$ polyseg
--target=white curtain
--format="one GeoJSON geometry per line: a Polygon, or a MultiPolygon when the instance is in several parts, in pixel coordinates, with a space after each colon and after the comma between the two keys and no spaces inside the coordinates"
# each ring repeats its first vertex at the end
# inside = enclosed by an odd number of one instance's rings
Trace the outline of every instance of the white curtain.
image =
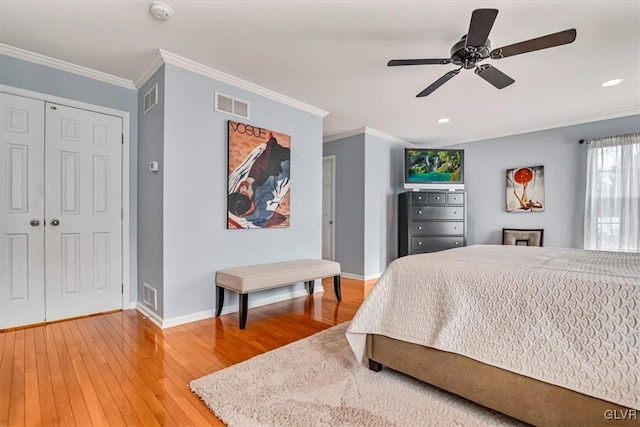
{"type": "Polygon", "coordinates": [[[587,181],[584,232],[584,249],[591,249],[626,252],[640,252],[640,133],[588,140],[587,171],[587,181]]]}

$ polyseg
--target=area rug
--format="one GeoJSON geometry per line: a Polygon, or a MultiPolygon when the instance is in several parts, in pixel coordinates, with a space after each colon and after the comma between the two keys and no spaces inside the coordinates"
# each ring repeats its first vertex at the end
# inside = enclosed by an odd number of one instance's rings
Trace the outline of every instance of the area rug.
{"type": "Polygon", "coordinates": [[[523,425],[508,417],[386,368],[376,373],[357,362],[345,338],[348,322],[190,382],[191,390],[228,426],[469,426],[502,426],[523,425]]]}

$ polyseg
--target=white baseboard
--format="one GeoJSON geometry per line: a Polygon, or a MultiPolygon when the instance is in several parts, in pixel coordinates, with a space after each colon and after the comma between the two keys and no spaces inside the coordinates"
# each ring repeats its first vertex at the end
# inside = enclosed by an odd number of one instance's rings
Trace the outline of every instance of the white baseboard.
{"type": "MultiPolygon", "coordinates": [[[[162,323],[162,328],[164,329],[184,324],[211,318],[215,316],[215,309],[211,309],[186,315],[165,319],[162,323]]],[[[223,309],[222,314],[225,314],[223,309]]]]}
{"type": "MultiPolygon", "coordinates": [[[[188,323],[215,317],[215,309],[211,309],[186,315],[174,317],[166,319],[160,319],[160,327],[164,329],[188,323]]],[[[300,289],[295,291],[287,292],[283,294],[273,296],[252,301],[251,294],[248,299],[248,308],[258,307],[283,301],[308,295],[306,289],[300,289]]],[[[239,311],[239,303],[231,305],[224,305],[222,310],[221,315],[225,315],[239,311]]],[[[315,285],[314,294],[322,293],[324,290],[322,286],[315,285]]],[[[141,312],[146,313],[141,310],[141,312]]]]}
{"type": "Polygon", "coordinates": [[[129,309],[132,310],[137,308],[138,301],[134,301],[129,303],[129,309]]]}
{"type": "Polygon", "coordinates": [[[350,279],[366,281],[379,278],[382,274],[382,272],[373,274],[366,275],[366,276],[362,275],[354,274],[343,272],[342,271],[341,276],[350,279]]]}
{"type": "Polygon", "coordinates": [[[163,320],[161,316],[147,308],[142,303],[138,302],[135,308],[141,313],[145,316],[153,323],[157,326],[162,329],[163,327],[163,320]]]}

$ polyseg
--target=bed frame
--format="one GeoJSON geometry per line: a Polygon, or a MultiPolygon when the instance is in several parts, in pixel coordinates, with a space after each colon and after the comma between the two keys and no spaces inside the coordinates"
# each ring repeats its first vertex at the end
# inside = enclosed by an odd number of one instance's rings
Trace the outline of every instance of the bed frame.
{"type": "Polygon", "coordinates": [[[379,335],[367,335],[366,353],[370,370],[379,371],[384,366],[411,376],[522,421],[538,426],[614,426],[619,427],[640,426],[640,411],[631,409],[489,365],[464,356],[394,339],[379,335]]]}

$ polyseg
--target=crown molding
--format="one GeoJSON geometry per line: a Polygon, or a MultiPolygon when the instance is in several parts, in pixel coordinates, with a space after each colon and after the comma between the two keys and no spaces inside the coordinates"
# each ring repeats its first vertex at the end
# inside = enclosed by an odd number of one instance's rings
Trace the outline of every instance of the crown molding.
{"type": "Polygon", "coordinates": [[[392,142],[408,147],[417,147],[415,144],[382,132],[372,128],[366,127],[366,134],[373,136],[392,142]]]}
{"type": "MultiPolygon", "coordinates": [[[[321,117],[325,117],[330,113],[326,111],[273,91],[223,72],[185,58],[164,50],[158,49],[164,63],[173,65],[181,68],[216,80],[256,94],[261,96],[312,114],[321,117]]],[[[141,77],[135,82],[142,82],[141,77]]]]}
{"type": "Polygon", "coordinates": [[[132,81],[115,76],[95,70],[39,54],[4,44],[0,44],[0,54],[37,64],[82,76],[132,90],[137,90],[132,81]]]}
{"type": "Polygon", "coordinates": [[[555,129],[588,123],[626,117],[636,115],[640,115],[640,105],[635,104],[604,111],[594,112],[578,116],[568,120],[563,120],[541,127],[539,126],[522,129],[515,133],[508,133],[486,136],[482,136],[476,139],[463,141],[453,142],[448,143],[442,146],[456,145],[479,142],[492,139],[496,139],[537,132],[541,132],[555,129]]]}
{"type": "Polygon", "coordinates": [[[326,143],[338,140],[347,138],[353,136],[366,133],[366,127],[362,127],[362,128],[355,129],[350,131],[344,132],[323,137],[323,143],[326,143]]]}
{"type": "Polygon", "coordinates": [[[162,56],[159,51],[155,54],[153,59],[143,71],[139,77],[134,81],[134,86],[139,90],[156,72],[164,63],[162,56]]]}
{"type": "Polygon", "coordinates": [[[598,121],[624,117],[634,115],[640,115],[640,105],[634,104],[609,110],[591,113],[572,120],[563,121],[553,126],[553,128],[562,127],[585,123],[594,121],[598,121]]]}
{"type": "Polygon", "coordinates": [[[346,138],[357,135],[362,134],[373,136],[408,147],[417,147],[417,145],[369,127],[364,127],[350,131],[332,135],[323,138],[323,143],[330,142],[346,138]]]}

